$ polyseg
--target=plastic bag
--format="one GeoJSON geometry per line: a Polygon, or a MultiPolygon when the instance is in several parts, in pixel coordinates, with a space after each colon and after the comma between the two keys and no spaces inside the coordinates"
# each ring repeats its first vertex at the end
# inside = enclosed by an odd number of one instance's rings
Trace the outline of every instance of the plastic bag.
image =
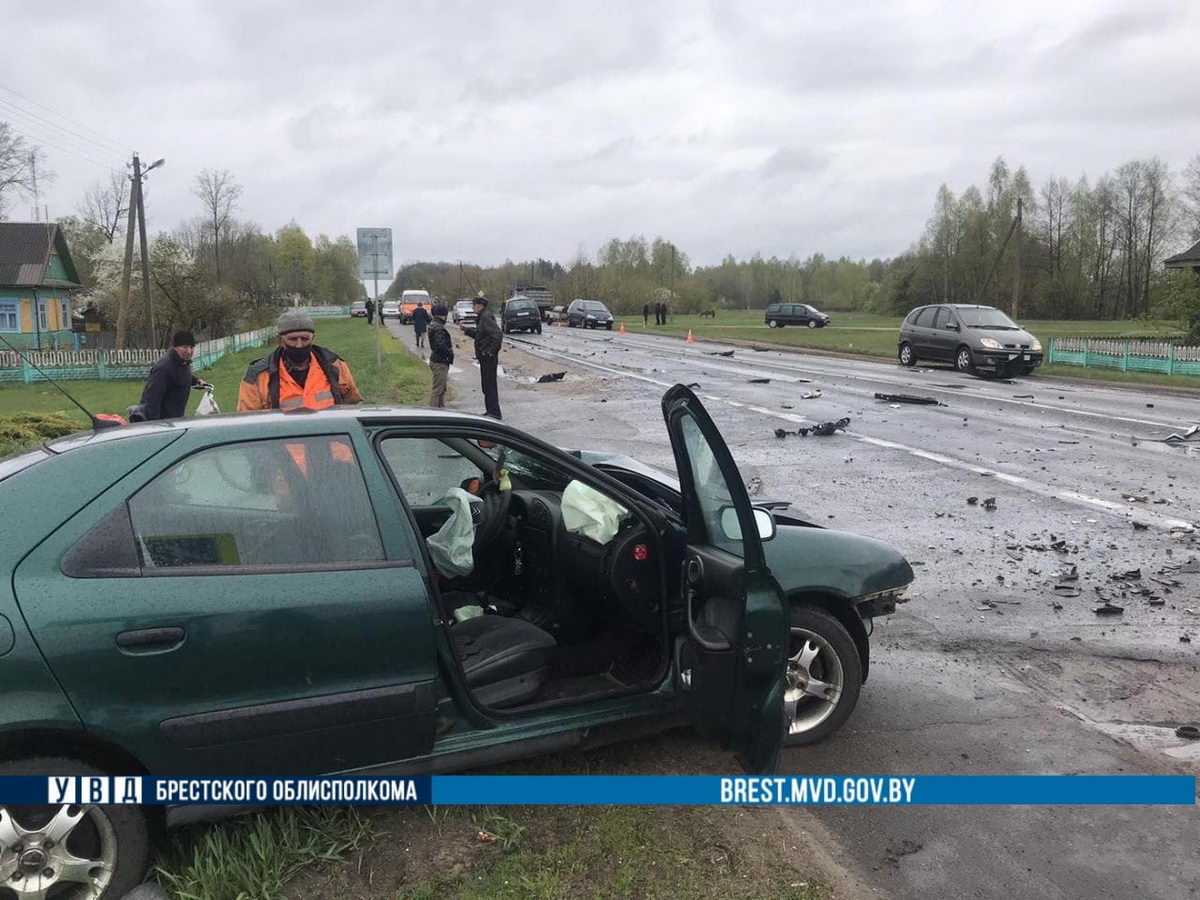
{"type": "Polygon", "coordinates": [[[630,514],[627,509],[607,496],[581,482],[572,480],[564,490],[561,504],[564,526],[569,533],[582,534],[601,544],[607,544],[617,533],[621,523],[630,514]]]}
{"type": "Polygon", "coordinates": [[[197,407],[196,414],[198,416],[220,414],[220,409],[215,399],[213,390],[207,388],[197,407]]]}
{"type": "Polygon", "coordinates": [[[474,569],[473,548],[475,529],[472,519],[470,504],[479,500],[460,488],[454,488],[438,501],[437,505],[450,507],[453,512],[439,530],[425,541],[436,570],[447,577],[462,577],[470,574],[474,569]]]}

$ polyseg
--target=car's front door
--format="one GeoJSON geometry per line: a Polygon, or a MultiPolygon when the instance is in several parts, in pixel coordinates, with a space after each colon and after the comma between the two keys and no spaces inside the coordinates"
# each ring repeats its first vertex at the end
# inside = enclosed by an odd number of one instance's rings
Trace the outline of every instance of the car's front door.
{"type": "Polygon", "coordinates": [[[150,461],[106,491],[27,556],[14,575],[19,604],[46,658],[88,730],[133,752],[151,771],[312,773],[344,770],[422,755],[433,746],[436,685],[433,620],[412,530],[362,434],[322,434],[211,445],[212,431],[195,430],[173,445],[173,462],[150,461]]]}
{"type": "Polygon", "coordinates": [[[783,703],[788,624],[786,601],[766,565],[757,517],[728,448],[702,404],[690,390],[678,384],[663,396],[663,410],[681,482],[687,531],[687,545],[680,582],[684,615],[681,633],[674,637],[675,683],[685,709],[701,733],[718,737],[737,752],[748,771],[773,770],[783,737],[783,703]]]}

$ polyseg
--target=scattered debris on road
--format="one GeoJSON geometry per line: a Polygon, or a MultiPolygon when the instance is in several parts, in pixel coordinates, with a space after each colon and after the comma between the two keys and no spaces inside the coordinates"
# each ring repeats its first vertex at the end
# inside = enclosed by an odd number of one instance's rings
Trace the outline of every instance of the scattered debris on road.
{"type": "Polygon", "coordinates": [[[544,383],[557,382],[562,380],[566,373],[566,371],[546,374],[539,377],[536,383],[544,383]]]}
{"type": "Polygon", "coordinates": [[[801,395],[800,399],[806,400],[817,399],[821,397],[822,393],[820,389],[806,392],[801,395]]]}
{"type": "Polygon", "coordinates": [[[968,505],[977,505],[979,501],[978,497],[973,496],[967,498],[966,501],[968,505]]]}
{"type": "Polygon", "coordinates": [[[850,423],[850,418],[843,418],[833,422],[826,422],[810,427],[803,427],[794,431],[778,428],[774,431],[776,438],[783,439],[790,436],[807,437],[810,433],[816,436],[831,436],[838,431],[846,428],[850,423]]]}
{"type": "Polygon", "coordinates": [[[701,389],[700,383],[688,383],[687,387],[691,389],[701,389]]]}
{"type": "Polygon", "coordinates": [[[997,510],[997,505],[996,498],[992,497],[983,500],[982,505],[984,509],[991,511],[997,510]]]}
{"type": "Polygon", "coordinates": [[[1032,400],[1036,397],[1032,394],[1025,394],[1023,395],[1013,395],[1013,399],[1027,399],[1032,400]]]}
{"type": "Polygon", "coordinates": [[[735,352],[733,349],[728,351],[712,351],[707,353],[707,355],[719,356],[721,357],[732,358],[735,352]]]}
{"type": "Polygon", "coordinates": [[[905,394],[897,394],[881,393],[877,392],[874,396],[879,400],[896,403],[920,405],[926,405],[945,406],[946,404],[940,403],[936,398],[905,394]]]}
{"type": "Polygon", "coordinates": [[[1101,606],[1094,608],[1094,612],[1098,615],[1119,615],[1124,613],[1124,607],[1115,605],[1110,602],[1106,602],[1101,606]]]}
{"type": "Polygon", "coordinates": [[[755,378],[753,379],[749,379],[748,383],[753,384],[768,384],[771,382],[771,378],[755,378]]]}
{"type": "Polygon", "coordinates": [[[1200,727],[1193,725],[1185,725],[1177,728],[1175,732],[1176,736],[1190,740],[1200,740],[1200,727]]]}

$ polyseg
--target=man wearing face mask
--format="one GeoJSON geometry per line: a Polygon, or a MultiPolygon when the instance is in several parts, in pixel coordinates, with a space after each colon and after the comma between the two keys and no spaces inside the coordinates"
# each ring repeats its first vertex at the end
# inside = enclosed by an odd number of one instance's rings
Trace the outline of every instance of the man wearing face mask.
{"type": "Polygon", "coordinates": [[[315,325],[311,317],[301,309],[290,309],[281,314],[278,320],[279,347],[270,355],[251,363],[239,390],[238,411],[275,409],[319,409],[340,404],[360,403],[362,399],[347,363],[334,352],[314,343],[315,325]]]}

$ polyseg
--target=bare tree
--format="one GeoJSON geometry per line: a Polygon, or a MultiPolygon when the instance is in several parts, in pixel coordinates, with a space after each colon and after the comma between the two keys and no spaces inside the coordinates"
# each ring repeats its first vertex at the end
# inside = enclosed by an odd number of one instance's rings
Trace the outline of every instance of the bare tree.
{"type": "Polygon", "coordinates": [[[111,244],[122,230],[124,219],[128,215],[129,191],[129,178],[121,170],[113,170],[110,174],[107,183],[99,181],[87,192],[78,210],[83,223],[103,231],[107,240],[111,244]]]}
{"type": "MultiPolygon", "coordinates": [[[[7,122],[0,122],[0,219],[4,218],[6,203],[5,195],[26,195],[33,192],[36,178],[35,172],[36,162],[42,157],[39,148],[29,144],[23,137],[15,132],[7,122]]],[[[49,172],[43,172],[42,177],[48,177],[49,172]]]]}
{"type": "Polygon", "coordinates": [[[1185,225],[1191,240],[1200,240],[1200,154],[1196,154],[1189,162],[1184,172],[1182,193],[1183,203],[1183,211],[1186,217],[1185,225]]]}
{"type": "Polygon", "coordinates": [[[215,277],[217,284],[221,282],[220,257],[220,243],[223,231],[242,193],[243,189],[228,170],[218,170],[203,169],[194,180],[193,192],[205,206],[208,224],[212,231],[215,277]]]}

